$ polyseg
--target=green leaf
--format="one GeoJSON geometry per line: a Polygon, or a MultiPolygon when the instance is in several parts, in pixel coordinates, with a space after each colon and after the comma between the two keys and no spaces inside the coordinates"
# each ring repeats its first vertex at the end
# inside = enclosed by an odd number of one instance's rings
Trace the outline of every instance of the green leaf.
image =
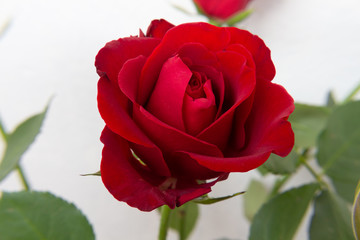
{"type": "Polygon", "coordinates": [[[191,201],[179,207],[174,209],[171,214],[169,225],[169,227],[182,234],[182,238],[180,239],[187,239],[190,234],[194,228],[196,224],[198,217],[199,213],[198,204],[195,203],[191,201]]]}
{"type": "Polygon", "coordinates": [[[336,106],[337,104],[336,105],[336,100],[333,92],[331,91],[329,91],[327,96],[327,100],[326,105],[327,107],[332,108],[336,106]]]}
{"type": "Polygon", "coordinates": [[[84,239],[88,240],[95,239],[92,228],[83,214],[73,205],[49,193],[24,191],[26,192],[7,193],[3,193],[0,203],[0,235],[1,240],[20,240],[24,239],[29,240],[75,240],[84,239]]]}
{"type": "Polygon", "coordinates": [[[355,193],[355,197],[353,207],[353,215],[352,222],[354,234],[357,240],[360,240],[360,180],[355,193]]]}
{"type": "Polygon", "coordinates": [[[0,163],[0,181],[4,179],[13,169],[15,169],[21,157],[28,148],[34,141],[39,132],[46,114],[48,107],[48,105],[44,110],[44,111],[29,118],[20,124],[12,133],[7,135],[5,153],[0,163]]]}
{"type": "Polygon", "coordinates": [[[332,240],[347,240],[354,239],[353,236],[351,226],[351,219],[350,212],[345,201],[344,201],[336,195],[328,191],[323,191],[315,200],[315,205],[314,214],[312,218],[309,232],[310,236],[310,240],[317,240],[321,239],[332,240]]]}
{"type": "Polygon", "coordinates": [[[288,156],[284,157],[284,158],[274,154],[271,154],[269,158],[263,165],[267,170],[275,174],[289,174],[295,172],[297,168],[298,162],[300,155],[293,149],[288,156]]]}
{"type": "Polygon", "coordinates": [[[262,182],[256,180],[252,180],[249,185],[248,189],[244,195],[244,207],[245,215],[250,222],[253,218],[256,213],[260,208],[262,204],[266,201],[268,194],[266,189],[262,182]]]}
{"type": "Polygon", "coordinates": [[[295,233],[307,209],[310,202],[319,186],[318,184],[311,184],[296,188],[295,188],[280,194],[271,199],[261,207],[255,216],[250,230],[250,240],[292,240],[295,233]]]}
{"type": "Polygon", "coordinates": [[[85,174],[81,174],[81,176],[101,176],[101,172],[99,169],[99,171],[92,173],[85,174]]]}
{"type": "Polygon", "coordinates": [[[319,165],[323,167],[324,171],[330,178],[340,196],[352,204],[354,197],[354,191],[359,180],[360,166],[360,105],[360,101],[353,102],[337,107],[329,118],[326,128],[319,138],[319,147],[317,157],[319,165]]]}
{"type": "Polygon", "coordinates": [[[193,200],[193,202],[200,204],[204,204],[207,205],[212,204],[229,199],[239,195],[241,195],[245,193],[244,191],[242,192],[240,192],[227,196],[215,198],[210,198],[207,196],[193,200]]]}
{"type": "Polygon", "coordinates": [[[238,13],[233,16],[232,16],[226,21],[227,25],[232,26],[242,21],[252,14],[253,10],[251,9],[247,9],[249,10],[245,10],[238,13]]]}
{"type": "Polygon", "coordinates": [[[291,122],[293,130],[295,134],[295,145],[297,146],[306,148],[315,146],[317,141],[318,136],[325,126],[329,115],[331,111],[330,109],[326,107],[306,105],[304,104],[295,104],[295,108],[294,112],[290,115],[289,120],[291,122]]]}

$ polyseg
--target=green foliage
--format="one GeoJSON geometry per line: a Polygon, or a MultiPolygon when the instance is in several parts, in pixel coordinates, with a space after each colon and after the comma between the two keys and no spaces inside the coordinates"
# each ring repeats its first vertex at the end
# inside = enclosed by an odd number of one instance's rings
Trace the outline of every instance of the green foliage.
{"type": "Polygon", "coordinates": [[[20,240],[24,239],[29,240],[73,240],[84,239],[88,240],[95,239],[92,228],[82,213],[73,205],[49,193],[37,192],[26,192],[8,193],[3,193],[0,203],[0,235],[2,240],[20,240]]]}
{"type": "Polygon", "coordinates": [[[246,192],[240,192],[227,196],[215,198],[209,198],[207,195],[201,198],[193,200],[193,202],[200,204],[205,204],[207,205],[212,204],[229,199],[245,193],[246,192]]]}
{"type": "Polygon", "coordinates": [[[312,198],[319,187],[319,184],[309,184],[301,187],[292,189],[278,195],[266,202],[256,214],[253,220],[250,231],[250,240],[292,240],[295,233],[305,213],[312,198]]]}
{"type": "Polygon", "coordinates": [[[360,174],[360,121],[360,101],[355,102],[351,102],[336,108],[329,118],[326,128],[319,138],[319,146],[317,158],[319,164],[323,167],[324,171],[331,179],[337,192],[346,200],[350,203],[352,203],[354,198],[354,190],[358,182],[360,174]]]}
{"type": "Polygon", "coordinates": [[[256,213],[260,208],[262,204],[267,200],[268,194],[266,188],[262,183],[262,182],[256,180],[252,180],[249,185],[248,189],[244,195],[244,205],[245,215],[250,222],[253,218],[256,213]]]}
{"type": "Polygon", "coordinates": [[[346,202],[336,195],[326,190],[325,189],[315,200],[315,207],[314,214],[312,218],[310,229],[310,240],[317,240],[321,239],[332,240],[349,240],[353,239],[352,231],[351,226],[351,221],[350,212],[347,206],[346,202]]]}
{"type": "Polygon", "coordinates": [[[293,173],[296,171],[300,155],[293,149],[288,156],[287,156],[283,158],[275,154],[271,154],[269,158],[263,165],[263,167],[267,169],[269,171],[274,174],[288,174],[293,173]]]}
{"type": "Polygon", "coordinates": [[[328,117],[331,111],[330,109],[326,107],[306,105],[304,104],[295,104],[295,108],[294,112],[290,115],[289,120],[291,122],[293,130],[295,134],[295,145],[299,147],[309,148],[315,146],[317,141],[318,136],[325,126],[328,117]]]}
{"type": "Polygon", "coordinates": [[[252,14],[253,10],[251,9],[247,9],[249,10],[245,10],[238,13],[233,16],[231,16],[228,20],[227,18],[226,24],[229,26],[233,26],[238,23],[242,21],[252,14]]]}
{"type": "Polygon", "coordinates": [[[198,204],[195,203],[191,201],[179,207],[174,209],[171,214],[169,223],[169,227],[173,229],[178,232],[181,237],[180,239],[187,239],[190,234],[193,230],[196,224],[199,214],[198,204]]]}
{"type": "Polygon", "coordinates": [[[353,214],[352,221],[354,234],[357,240],[359,240],[360,238],[360,180],[357,187],[357,188],[355,192],[355,197],[353,207],[353,214]]]}
{"type": "Polygon", "coordinates": [[[45,107],[44,111],[29,118],[23,122],[10,134],[6,134],[2,125],[2,127],[4,138],[5,136],[6,146],[5,153],[0,163],[0,181],[4,179],[11,171],[15,169],[18,164],[21,157],[24,153],[34,141],[39,132],[46,114],[48,107],[45,107]]]}

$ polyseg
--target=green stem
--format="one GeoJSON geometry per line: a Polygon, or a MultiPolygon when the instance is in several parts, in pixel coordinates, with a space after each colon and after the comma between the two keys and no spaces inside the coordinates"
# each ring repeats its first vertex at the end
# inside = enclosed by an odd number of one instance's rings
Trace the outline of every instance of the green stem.
{"type": "Polygon", "coordinates": [[[355,89],[348,95],[344,101],[344,103],[346,103],[352,100],[356,94],[360,91],[360,82],[355,89]]]}
{"type": "Polygon", "coordinates": [[[0,117],[0,133],[4,140],[5,141],[7,141],[8,136],[5,129],[4,125],[3,125],[0,117]]]}
{"type": "Polygon", "coordinates": [[[168,229],[171,212],[171,210],[167,205],[163,205],[161,209],[161,216],[159,232],[159,236],[158,240],[166,240],[167,236],[168,229]]]}
{"type": "Polygon", "coordinates": [[[308,149],[304,151],[302,155],[301,155],[299,160],[301,164],[305,166],[305,167],[316,180],[320,185],[320,187],[325,189],[329,189],[329,188],[326,182],[322,179],[322,175],[316,172],[308,162],[307,163],[308,158],[308,154],[309,150],[308,149]]]}
{"type": "Polygon", "coordinates": [[[271,198],[278,194],[283,185],[288,181],[291,175],[287,175],[282,178],[277,180],[274,185],[269,195],[269,198],[271,198]]]}
{"type": "Polygon", "coordinates": [[[185,235],[185,231],[186,219],[186,215],[187,213],[186,208],[180,211],[180,221],[179,236],[179,240],[186,240],[185,235]]]}
{"type": "Polygon", "coordinates": [[[23,171],[20,165],[18,164],[16,168],[16,170],[17,170],[21,180],[21,182],[24,188],[24,190],[29,191],[30,189],[30,187],[23,171]]]}

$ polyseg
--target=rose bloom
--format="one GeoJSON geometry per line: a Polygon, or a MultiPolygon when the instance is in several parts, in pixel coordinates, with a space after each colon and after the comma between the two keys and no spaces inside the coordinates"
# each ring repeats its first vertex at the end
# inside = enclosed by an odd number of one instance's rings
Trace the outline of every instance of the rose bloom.
{"type": "Polygon", "coordinates": [[[216,18],[218,19],[225,20],[231,17],[237,13],[245,9],[245,8],[250,0],[193,0],[197,7],[206,15],[212,18],[216,18]]]}
{"type": "Polygon", "coordinates": [[[188,23],[175,26],[164,20],[153,20],[146,33],[140,32],[139,36],[123,38],[109,42],[97,53],[95,65],[100,78],[98,84],[98,106],[100,113],[106,124],[101,136],[104,145],[100,170],[103,183],[111,194],[118,200],[144,211],[150,211],[165,204],[172,208],[210,192],[212,187],[217,181],[226,179],[230,172],[245,172],[258,167],[266,161],[272,152],[284,157],[293,149],[294,137],[288,117],[294,108],[293,100],[283,87],[271,82],[275,74],[275,69],[268,49],[260,38],[246,31],[231,27],[218,27],[205,23],[188,23]]]}

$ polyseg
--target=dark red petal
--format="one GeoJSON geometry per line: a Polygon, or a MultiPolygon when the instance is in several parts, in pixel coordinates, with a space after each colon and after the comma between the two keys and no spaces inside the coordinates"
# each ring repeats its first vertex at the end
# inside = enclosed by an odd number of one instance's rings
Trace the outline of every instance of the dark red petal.
{"type": "Polygon", "coordinates": [[[139,102],[141,106],[147,101],[160,73],[160,71],[164,62],[180,49],[183,44],[190,42],[197,42],[203,45],[211,51],[218,51],[224,49],[228,44],[230,36],[229,35],[225,28],[221,28],[205,23],[187,23],[175,27],[169,30],[164,36],[161,42],[148,59],[142,71],[139,86],[139,93],[143,93],[139,97],[139,102]]]}
{"type": "Polygon", "coordinates": [[[217,118],[220,116],[223,105],[225,92],[225,85],[223,76],[221,72],[214,67],[206,65],[196,65],[190,67],[192,71],[198,72],[206,75],[207,79],[209,79],[211,82],[212,87],[214,96],[215,96],[216,103],[218,110],[216,117],[217,118]]]}
{"type": "Polygon", "coordinates": [[[255,92],[254,100],[251,112],[245,124],[246,138],[246,144],[242,150],[238,151],[234,149],[227,149],[225,152],[225,158],[211,157],[204,155],[191,153],[187,153],[200,164],[215,171],[226,172],[248,171],[257,167],[264,163],[272,152],[285,157],[291,150],[294,144],[294,135],[290,123],[286,120],[294,109],[294,105],[293,100],[283,87],[268,81],[263,80],[258,82],[255,92]]]}
{"type": "Polygon", "coordinates": [[[123,139],[105,127],[100,140],[104,143],[102,155],[101,168],[101,177],[104,184],[108,190],[117,200],[126,202],[129,205],[143,211],[150,211],[165,204],[172,208],[174,208],[211,191],[210,187],[220,180],[222,180],[222,176],[212,182],[204,184],[197,184],[195,180],[177,179],[159,176],[152,172],[146,167],[142,166],[132,155],[128,143],[123,139]],[[171,188],[174,185],[174,189],[171,188]]]}
{"type": "Polygon", "coordinates": [[[269,48],[265,44],[263,40],[247,31],[232,27],[228,27],[228,29],[231,34],[231,39],[230,44],[241,44],[250,51],[253,57],[256,66],[256,70],[257,78],[259,79],[272,80],[275,75],[275,68],[273,63],[271,59],[271,54],[269,48]]]}
{"type": "Polygon", "coordinates": [[[114,132],[120,135],[129,141],[137,143],[149,147],[153,145],[146,136],[138,127],[134,122],[129,114],[129,101],[125,95],[118,89],[114,87],[106,76],[101,77],[98,83],[98,105],[99,111],[107,126],[114,132]]]}
{"type": "Polygon", "coordinates": [[[226,157],[222,158],[203,155],[185,152],[187,154],[201,165],[213,170],[214,171],[229,172],[227,173],[234,172],[245,172],[256,168],[263,164],[267,160],[270,155],[270,152],[260,152],[256,154],[252,155],[235,157],[226,157]]]}
{"type": "Polygon", "coordinates": [[[118,78],[118,83],[121,90],[132,102],[136,102],[137,100],[137,91],[140,74],[142,68],[146,60],[146,57],[142,55],[138,56],[138,57],[131,59],[124,63],[123,67],[119,73],[118,78]]]}
{"type": "Polygon", "coordinates": [[[149,26],[147,30],[146,37],[161,38],[163,37],[168,30],[174,27],[174,25],[170,23],[163,19],[158,19],[160,20],[153,20],[149,26]]]}
{"type": "Polygon", "coordinates": [[[146,109],[160,120],[182,131],[186,130],[185,129],[183,121],[183,101],[186,89],[192,75],[192,73],[186,65],[182,61],[179,57],[175,56],[166,61],[163,66],[159,77],[147,104],[146,109]]]}
{"type": "Polygon", "coordinates": [[[283,156],[287,155],[291,150],[294,144],[294,135],[290,124],[287,120],[289,115],[294,111],[294,101],[292,98],[282,86],[266,81],[259,81],[256,88],[254,100],[251,112],[246,122],[245,128],[246,132],[246,140],[247,144],[242,154],[253,154],[259,151],[270,151],[283,156]]]}
{"type": "Polygon", "coordinates": [[[148,56],[158,44],[160,40],[153,38],[131,37],[127,38],[123,38],[109,42],[100,50],[96,57],[95,64],[99,76],[107,75],[113,84],[117,85],[118,74],[124,63],[128,60],[136,57],[140,55],[148,56]]]}
{"type": "Polygon", "coordinates": [[[101,174],[102,180],[107,189],[115,198],[143,211],[150,211],[168,202],[170,204],[174,207],[175,198],[165,198],[157,186],[161,184],[167,178],[163,177],[157,176],[150,172],[143,169],[136,159],[132,155],[128,143],[123,139],[113,133],[107,128],[105,128],[100,139],[104,144],[101,163],[101,174]]]}
{"type": "Polygon", "coordinates": [[[203,44],[195,42],[190,42],[183,45],[182,45],[178,52],[179,57],[185,62],[187,60],[190,62],[189,67],[192,65],[205,66],[213,67],[217,65],[217,60],[216,56],[213,52],[208,50],[203,44]]]}
{"type": "Polygon", "coordinates": [[[251,94],[255,88],[256,80],[255,75],[253,70],[246,66],[246,58],[238,53],[228,51],[230,52],[218,52],[217,54],[223,75],[224,73],[225,89],[225,99],[222,111],[225,111],[216,121],[198,135],[197,137],[203,140],[217,145],[220,149],[224,149],[228,144],[228,139],[232,131],[233,125],[242,124],[241,122],[233,122],[234,113],[241,103],[242,104],[251,94]]]}
{"type": "Polygon", "coordinates": [[[186,132],[194,136],[196,135],[208,126],[215,120],[217,109],[215,101],[215,97],[212,91],[211,81],[209,80],[205,82],[203,87],[206,97],[194,99],[187,94],[185,94],[184,100],[183,115],[184,123],[186,128],[186,132]]]}
{"type": "Polygon", "coordinates": [[[186,151],[209,155],[212,156],[222,156],[222,152],[214,145],[203,141],[196,138],[188,134],[166,124],[159,120],[147,111],[141,106],[134,106],[133,113],[134,119],[137,123],[142,129],[160,149],[164,152],[172,152],[185,150],[186,151]]]}
{"type": "Polygon", "coordinates": [[[191,158],[188,154],[184,154],[183,152],[172,152],[167,154],[166,153],[165,157],[167,160],[168,165],[172,172],[174,176],[178,176],[180,177],[192,179],[203,180],[212,179],[217,177],[223,173],[216,172],[209,169],[201,165],[195,160],[191,158]]]}

